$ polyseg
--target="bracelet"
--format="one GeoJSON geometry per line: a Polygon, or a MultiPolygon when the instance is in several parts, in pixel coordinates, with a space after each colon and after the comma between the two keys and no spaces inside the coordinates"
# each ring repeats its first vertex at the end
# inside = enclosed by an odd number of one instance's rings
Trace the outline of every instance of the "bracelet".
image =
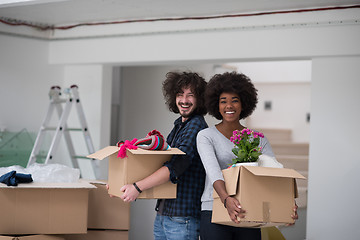
{"type": "Polygon", "coordinates": [[[227,196],[224,200],[224,207],[227,208],[226,206],[226,202],[227,198],[231,197],[229,196],[227,196]]]}
{"type": "Polygon", "coordinates": [[[133,185],[138,192],[141,193],[142,193],[142,189],[141,191],[140,189],[134,181],[133,185]]]}

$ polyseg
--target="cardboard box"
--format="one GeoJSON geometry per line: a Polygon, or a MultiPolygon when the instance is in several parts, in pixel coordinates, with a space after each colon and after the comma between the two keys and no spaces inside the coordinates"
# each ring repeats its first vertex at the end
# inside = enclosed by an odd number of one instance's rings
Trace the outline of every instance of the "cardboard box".
{"type": "MultiPolygon", "coordinates": [[[[86,157],[102,160],[107,157],[109,157],[109,172],[108,177],[109,189],[109,193],[119,197],[123,195],[120,189],[123,185],[131,184],[148,176],[163,166],[163,163],[171,159],[172,155],[177,154],[185,154],[181,150],[174,148],[164,151],[145,150],[143,149],[131,150],[127,149],[127,157],[123,158],[117,158],[119,148],[115,146],[109,146],[86,157]]],[[[169,182],[166,183],[142,192],[138,198],[143,199],[167,199],[176,198],[176,184],[169,182]]]]}
{"type": "Polygon", "coordinates": [[[96,187],[86,182],[70,183],[34,183],[20,184],[16,187],[10,187],[0,183],[0,210],[1,214],[0,221],[0,234],[11,235],[40,234],[84,233],[86,233],[87,229],[88,197],[88,193],[91,188],[96,187]]]}
{"type": "Polygon", "coordinates": [[[44,235],[30,235],[28,236],[0,236],[0,240],[65,240],[64,238],[56,236],[44,235]]]}
{"type": "Polygon", "coordinates": [[[93,182],[89,182],[96,186],[96,189],[91,189],[89,193],[88,222],[88,229],[101,229],[124,230],[129,230],[130,226],[130,203],[126,203],[121,199],[117,197],[110,197],[106,188],[106,182],[99,181],[93,182]]]}
{"type": "Polygon", "coordinates": [[[295,199],[297,196],[296,178],[301,179],[306,178],[292,169],[245,166],[238,166],[222,170],[228,194],[238,199],[244,209],[247,211],[246,218],[240,220],[239,224],[232,222],[225,207],[214,189],[214,196],[212,222],[215,223],[239,227],[266,227],[282,225],[295,222],[291,217],[295,203],[295,199]]]}
{"type": "Polygon", "coordinates": [[[129,231],[107,230],[90,230],[85,234],[84,234],[63,235],[63,236],[66,240],[128,240],[129,231]]]}

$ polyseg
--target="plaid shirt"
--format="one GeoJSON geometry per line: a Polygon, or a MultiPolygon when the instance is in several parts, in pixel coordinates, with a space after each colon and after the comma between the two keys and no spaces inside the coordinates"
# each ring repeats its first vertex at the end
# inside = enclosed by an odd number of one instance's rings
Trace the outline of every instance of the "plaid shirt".
{"type": "MultiPolygon", "coordinates": [[[[167,162],[164,165],[168,167],[170,172],[170,179],[173,183],[177,183],[177,199],[165,199],[164,206],[161,214],[168,216],[190,216],[200,218],[201,202],[201,196],[204,188],[205,178],[205,172],[199,155],[197,151],[196,141],[196,137],[199,131],[208,127],[203,116],[196,115],[183,122],[182,121],[181,117],[174,121],[174,127],[168,136],[167,139],[168,144],[172,147],[177,148],[186,153],[186,155],[175,155],[167,162]]],[[[160,202],[158,199],[156,210],[157,212],[160,202]]]]}

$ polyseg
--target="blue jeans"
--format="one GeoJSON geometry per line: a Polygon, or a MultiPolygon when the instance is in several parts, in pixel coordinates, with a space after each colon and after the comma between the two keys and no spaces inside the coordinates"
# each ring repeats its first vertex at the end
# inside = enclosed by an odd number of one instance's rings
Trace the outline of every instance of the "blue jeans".
{"type": "Polygon", "coordinates": [[[157,240],[198,240],[199,238],[200,220],[193,217],[173,217],[165,216],[157,214],[154,223],[154,239],[157,240]]]}

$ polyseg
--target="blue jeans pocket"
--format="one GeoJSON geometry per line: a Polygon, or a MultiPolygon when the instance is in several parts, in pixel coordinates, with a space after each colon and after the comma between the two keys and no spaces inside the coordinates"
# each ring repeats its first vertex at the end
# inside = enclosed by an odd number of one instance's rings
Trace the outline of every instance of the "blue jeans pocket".
{"type": "Polygon", "coordinates": [[[185,224],[189,223],[190,219],[187,217],[169,217],[169,219],[173,222],[181,224],[185,224]]]}

